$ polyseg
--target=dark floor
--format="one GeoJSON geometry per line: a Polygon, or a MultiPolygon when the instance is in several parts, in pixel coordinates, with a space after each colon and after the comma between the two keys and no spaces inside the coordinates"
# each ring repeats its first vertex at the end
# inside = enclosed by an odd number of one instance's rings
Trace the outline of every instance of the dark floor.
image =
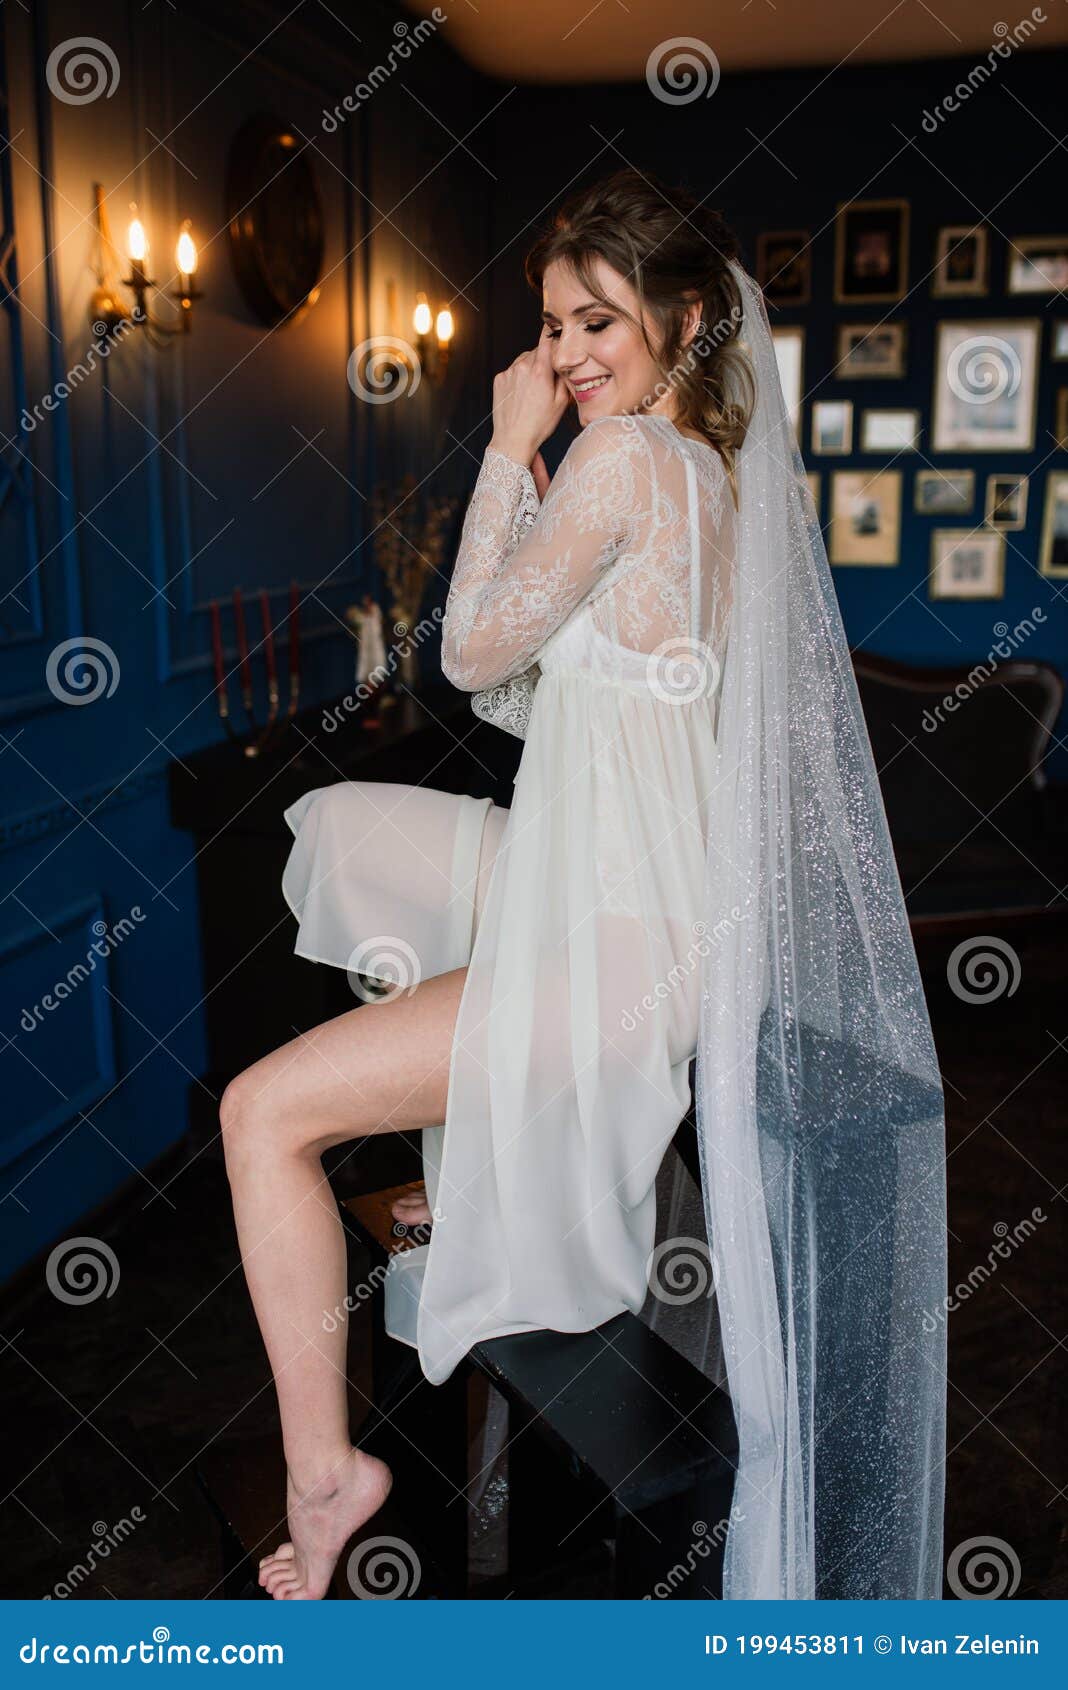
{"type": "MultiPolygon", "coordinates": [[[[140,1186],[111,1219],[85,1229],[107,1239],[122,1268],[115,1295],[80,1306],[65,1305],[46,1290],[43,1271],[2,1308],[0,1370],[10,1432],[0,1458],[3,1474],[4,1597],[65,1594],[76,1566],[74,1593],[83,1598],[221,1597],[223,1567],[217,1522],[195,1478],[201,1463],[271,1445],[277,1429],[273,1390],[238,1266],[223,1167],[211,1145],[154,1173],[167,1202],[140,1186]]],[[[950,1358],[947,1554],[966,1539],[995,1537],[1008,1545],[1022,1567],[1016,1597],[1068,1598],[1068,1555],[1065,1538],[1068,1449],[1064,1435],[1066,1392],[1064,1233],[1066,1050],[1061,932],[1010,939],[1022,963],[1019,988],[991,1003],[964,1004],[948,989],[944,968],[953,941],[934,945],[926,975],[948,1102],[952,1287],[1036,1206],[1047,1218],[949,1318],[950,1358]]],[[[364,1314],[353,1318],[353,1363],[357,1402],[367,1383],[364,1314]]],[[[281,1467],[271,1463],[264,1502],[282,1516],[281,1467]]],[[[576,1584],[558,1594],[596,1594],[576,1584]]]]}

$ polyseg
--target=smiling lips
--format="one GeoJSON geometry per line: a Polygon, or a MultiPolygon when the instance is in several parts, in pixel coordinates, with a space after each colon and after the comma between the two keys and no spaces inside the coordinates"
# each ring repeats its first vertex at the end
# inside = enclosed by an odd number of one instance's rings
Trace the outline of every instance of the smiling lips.
{"type": "Polygon", "coordinates": [[[583,402],[601,389],[610,377],[606,375],[593,378],[587,382],[580,383],[572,382],[572,389],[578,404],[583,402]]]}

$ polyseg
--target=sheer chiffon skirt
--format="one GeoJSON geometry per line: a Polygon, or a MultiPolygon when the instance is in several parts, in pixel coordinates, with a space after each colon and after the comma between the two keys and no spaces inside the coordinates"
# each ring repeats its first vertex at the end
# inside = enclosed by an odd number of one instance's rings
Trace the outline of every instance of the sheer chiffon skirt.
{"type": "MultiPolygon", "coordinates": [[[[394,782],[348,781],[307,792],[285,811],[294,839],[281,886],[297,923],[296,954],[393,984],[410,984],[469,964],[510,812],[489,800],[394,782]]],[[[652,1276],[639,1317],[686,1354],[704,1353],[706,1373],[717,1368],[718,1328],[710,1301],[713,1294],[701,1193],[676,1153],[662,1156],[656,1178],[656,1255],[662,1267],[652,1276]],[[693,1289],[679,1289],[679,1274],[693,1274],[693,1289]]],[[[471,1452],[471,1566],[500,1571],[507,1501],[507,1404],[491,1385],[471,1452]]],[[[394,1337],[416,1346],[420,1273],[401,1297],[390,1275],[387,1326],[394,1337]]],[[[431,1196],[443,1157],[444,1123],[422,1131],[422,1157],[431,1196]]],[[[689,1036],[689,1013],[672,1039],[678,1079],[689,1036]]],[[[612,881],[610,854],[602,853],[602,897],[612,881]]],[[[668,1112],[681,1116],[688,1101],[680,1091],[668,1112]]],[[[651,1009],[625,1003],[624,1010],[649,1016],[651,1009]]],[[[463,1132],[463,1119],[455,1119],[455,1132],[463,1132]]],[[[602,821],[608,817],[602,792],[602,821]]]]}

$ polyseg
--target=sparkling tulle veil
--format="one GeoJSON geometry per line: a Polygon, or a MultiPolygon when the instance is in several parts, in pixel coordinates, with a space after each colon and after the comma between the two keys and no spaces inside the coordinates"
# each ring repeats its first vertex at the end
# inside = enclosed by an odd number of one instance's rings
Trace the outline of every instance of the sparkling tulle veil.
{"type": "Polygon", "coordinates": [[[763,299],[753,279],[734,264],[744,312],[741,334],[755,376],[756,406],[738,461],[739,535],[734,603],[718,723],[719,769],[708,829],[706,908],[718,941],[703,957],[696,1095],[704,1210],[716,1288],[705,1323],[690,1321],[684,1347],[730,1390],[741,1443],[732,1521],[726,1534],[725,1598],[938,1598],[941,1594],[946,1331],[935,1317],[945,1294],[946,1248],[943,1097],[932,1034],[876,772],[824,544],[784,401],[763,299]]]}

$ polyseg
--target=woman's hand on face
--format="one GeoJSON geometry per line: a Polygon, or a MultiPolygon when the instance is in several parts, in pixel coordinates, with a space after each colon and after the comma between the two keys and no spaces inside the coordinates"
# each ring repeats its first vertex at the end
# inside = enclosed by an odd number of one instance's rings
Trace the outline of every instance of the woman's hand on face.
{"type": "Polygon", "coordinates": [[[495,376],[493,387],[493,434],[490,445],[506,455],[530,467],[539,447],[553,432],[564,414],[569,398],[566,383],[556,375],[551,362],[551,339],[544,328],[537,347],[518,356],[508,369],[495,376]]]}

